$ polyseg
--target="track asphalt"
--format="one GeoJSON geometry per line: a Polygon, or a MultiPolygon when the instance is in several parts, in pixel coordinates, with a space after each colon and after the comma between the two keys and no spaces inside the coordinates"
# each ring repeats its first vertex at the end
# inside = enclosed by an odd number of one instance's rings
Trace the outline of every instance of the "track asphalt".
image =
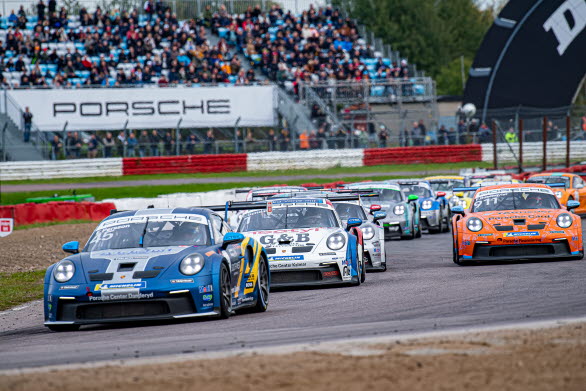
{"type": "Polygon", "coordinates": [[[362,178],[386,176],[408,176],[420,177],[430,175],[457,173],[457,170],[443,169],[445,170],[411,171],[399,171],[379,172],[336,174],[287,175],[283,176],[269,176],[261,177],[257,176],[225,177],[207,177],[141,180],[130,180],[78,183],[53,183],[2,185],[0,191],[6,193],[40,191],[79,189],[102,188],[109,188],[139,186],[175,185],[192,184],[227,183],[240,183],[266,181],[275,181],[275,183],[286,183],[287,181],[298,180],[330,179],[336,180],[341,177],[350,178],[362,178]]]}
{"type": "Polygon", "coordinates": [[[271,293],[269,309],[266,313],[238,315],[226,320],[205,320],[111,326],[86,326],[76,333],[53,333],[43,326],[42,306],[39,301],[0,314],[0,369],[27,368],[49,365],[92,362],[100,360],[116,360],[128,358],[224,351],[302,343],[311,343],[359,337],[396,336],[407,333],[446,330],[463,327],[489,326],[581,316],[586,315],[586,261],[499,263],[460,267],[451,262],[451,234],[428,235],[413,241],[394,241],[387,244],[387,257],[390,269],[383,273],[368,273],[366,282],[358,287],[317,289],[275,292],[271,293]]]}

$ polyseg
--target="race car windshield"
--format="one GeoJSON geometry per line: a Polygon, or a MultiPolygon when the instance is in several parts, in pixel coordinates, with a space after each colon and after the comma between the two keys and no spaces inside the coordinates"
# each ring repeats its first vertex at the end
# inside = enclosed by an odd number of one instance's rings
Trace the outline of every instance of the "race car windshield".
{"type": "Polygon", "coordinates": [[[490,191],[480,192],[474,199],[472,212],[483,212],[492,211],[513,210],[540,209],[560,209],[559,204],[555,196],[545,191],[527,191],[523,189],[499,189],[490,191]]]}
{"type": "Polygon", "coordinates": [[[90,238],[83,252],[117,249],[149,247],[208,245],[210,244],[209,231],[207,225],[199,223],[186,221],[141,221],[133,223],[117,225],[96,230],[90,238]]]}
{"type": "Polygon", "coordinates": [[[361,218],[364,222],[367,218],[363,208],[359,205],[347,203],[334,203],[335,208],[342,221],[346,221],[350,218],[361,218]]]}
{"type": "Polygon", "coordinates": [[[435,181],[430,183],[431,187],[434,192],[443,191],[451,191],[455,187],[462,187],[464,186],[464,182],[459,180],[451,180],[447,181],[435,181]]]}
{"type": "Polygon", "coordinates": [[[244,216],[239,227],[238,231],[242,232],[266,230],[287,229],[328,227],[340,227],[333,211],[328,208],[296,206],[289,206],[285,207],[274,208],[270,214],[266,210],[251,212],[244,216]]]}
{"type": "Polygon", "coordinates": [[[541,183],[545,184],[552,183],[563,183],[566,187],[570,187],[570,177],[560,176],[535,176],[530,178],[526,181],[529,183],[541,183]]]}
{"type": "Polygon", "coordinates": [[[416,185],[401,185],[401,189],[405,195],[416,195],[420,198],[428,198],[432,196],[431,191],[427,188],[422,186],[416,185]]]}

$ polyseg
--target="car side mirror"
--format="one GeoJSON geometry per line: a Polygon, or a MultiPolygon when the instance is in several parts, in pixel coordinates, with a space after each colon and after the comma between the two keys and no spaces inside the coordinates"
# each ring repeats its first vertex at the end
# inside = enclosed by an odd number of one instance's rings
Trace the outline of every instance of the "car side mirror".
{"type": "Polygon", "coordinates": [[[465,213],[465,209],[461,206],[455,206],[451,208],[451,213],[454,215],[458,214],[463,216],[465,213]]]}
{"type": "Polygon", "coordinates": [[[375,222],[386,218],[387,216],[386,212],[378,211],[373,213],[373,221],[375,222]]]}
{"type": "Polygon", "coordinates": [[[439,190],[436,194],[436,197],[439,198],[444,197],[446,196],[446,192],[440,191],[439,190]]]}
{"type": "Polygon", "coordinates": [[[370,213],[373,214],[377,211],[380,211],[382,209],[381,205],[374,204],[370,206],[370,213]]]}
{"type": "Polygon", "coordinates": [[[418,200],[420,198],[416,195],[412,194],[408,196],[408,202],[413,202],[418,200]]]}
{"type": "Polygon", "coordinates": [[[242,243],[240,242],[244,241],[245,237],[243,234],[234,232],[229,232],[224,235],[222,246],[223,249],[226,249],[228,245],[242,243]]]}
{"type": "Polygon", "coordinates": [[[64,244],[63,243],[62,250],[65,252],[75,254],[79,253],[79,242],[77,241],[71,241],[64,244]]]}
{"type": "Polygon", "coordinates": [[[567,210],[572,210],[578,208],[580,206],[580,202],[573,200],[569,200],[567,203],[567,210]]]}
{"type": "Polygon", "coordinates": [[[349,218],[347,221],[346,230],[348,230],[351,228],[360,226],[363,223],[361,219],[359,218],[349,218]]]}
{"type": "Polygon", "coordinates": [[[464,197],[464,192],[458,192],[454,193],[454,195],[460,198],[464,197]]]}

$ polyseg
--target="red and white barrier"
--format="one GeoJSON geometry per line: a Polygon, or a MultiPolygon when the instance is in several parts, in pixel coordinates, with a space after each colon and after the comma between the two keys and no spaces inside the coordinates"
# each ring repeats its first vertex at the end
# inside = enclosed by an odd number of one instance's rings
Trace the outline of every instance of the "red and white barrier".
{"type": "Polygon", "coordinates": [[[103,202],[99,203],[87,202],[49,202],[41,204],[29,203],[13,205],[0,206],[0,218],[13,218],[15,226],[59,221],[78,220],[85,220],[100,221],[110,215],[110,210],[116,208],[113,203],[103,202]]]}

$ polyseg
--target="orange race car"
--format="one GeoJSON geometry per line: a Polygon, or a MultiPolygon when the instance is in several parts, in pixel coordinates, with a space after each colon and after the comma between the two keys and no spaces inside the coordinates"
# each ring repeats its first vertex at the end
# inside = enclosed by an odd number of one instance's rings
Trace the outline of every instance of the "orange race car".
{"type": "Polygon", "coordinates": [[[541,173],[532,175],[527,179],[527,183],[542,183],[546,184],[555,183],[562,183],[566,186],[553,189],[554,193],[562,205],[566,205],[568,201],[573,200],[580,202],[580,206],[575,209],[575,213],[582,215],[582,214],[586,214],[586,184],[582,178],[577,174],[556,172],[554,173],[541,173]]]}
{"type": "MultiPolygon", "coordinates": [[[[523,184],[504,184],[477,188],[468,211],[460,206],[452,207],[453,261],[460,265],[475,261],[545,259],[582,259],[584,254],[582,236],[582,226],[580,217],[570,211],[580,204],[576,201],[568,201],[567,208],[561,205],[551,188],[543,184],[523,184]]],[[[453,192],[475,190],[472,188],[455,188],[453,192]]],[[[563,184],[551,184],[551,186],[563,186],[563,184]]]]}

